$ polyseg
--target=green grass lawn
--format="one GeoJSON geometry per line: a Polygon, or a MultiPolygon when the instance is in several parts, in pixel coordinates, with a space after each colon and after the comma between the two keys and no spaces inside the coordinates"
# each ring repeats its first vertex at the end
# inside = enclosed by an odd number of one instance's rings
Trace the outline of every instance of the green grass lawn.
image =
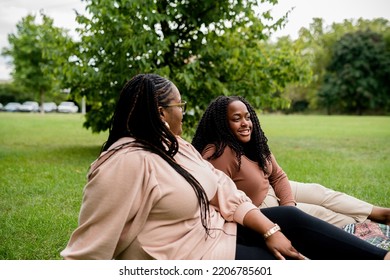
{"type": "MultiPolygon", "coordinates": [[[[77,225],[77,221],[83,189],[89,164],[96,158],[108,133],[94,134],[82,127],[83,115],[50,114],[42,115],[38,114],[0,113],[0,194],[0,259],[60,259],[59,252],[65,247],[71,233],[77,225]]],[[[269,144],[279,163],[287,173],[290,179],[305,182],[317,182],[334,189],[344,191],[357,197],[378,205],[390,207],[390,186],[389,180],[390,168],[390,117],[307,116],[261,115],[260,120],[269,140],[269,144]]]]}
{"type": "Polygon", "coordinates": [[[390,117],[333,116],[269,116],[259,116],[262,126],[269,140],[269,144],[279,163],[283,168],[291,180],[303,182],[316,182],[333,189],[345,192],[356,197],[381,206],[390,207],[390,117]]]}

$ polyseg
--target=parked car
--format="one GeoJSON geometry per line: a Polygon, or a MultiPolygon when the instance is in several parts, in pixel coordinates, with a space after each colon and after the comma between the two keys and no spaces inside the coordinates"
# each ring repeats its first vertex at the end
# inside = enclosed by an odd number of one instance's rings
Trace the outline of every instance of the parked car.
{"type": "Polygon", "coordinates": [[[24,112],[38,112],[39,110],[39,106],[38,102],[32,101],[26,101],[20,106],[19,111],[24,112]]]}
{"type": "Polygon", "coordinates": [[[70,101],[65,101],[67,102],[62,102],[58,105],[57,110],[58,112],[65,113],[77,113],[78,111],[78,107],[74,102],[70,101]]]}
{"type": "Polygon", "coordinates": [[[4,108],[6,110],[4,111],[11,112],[18,112],[20,107],[21,107],[21,104],[17,102],[10,102],[6,104],[4,108]]]}
{"type": "Polygon", "coordinates": [[[56,103],[52,102],[46,102],[42,104],[44,105],[43,106],[44,112],[53,112],[57,111],[57,107],[56,103]]]}
{"type": "Polygon", "coordinates": [[[4,109],[4,107],[2,103],[0,103],[0,111],[3,111],[4,109]]]}

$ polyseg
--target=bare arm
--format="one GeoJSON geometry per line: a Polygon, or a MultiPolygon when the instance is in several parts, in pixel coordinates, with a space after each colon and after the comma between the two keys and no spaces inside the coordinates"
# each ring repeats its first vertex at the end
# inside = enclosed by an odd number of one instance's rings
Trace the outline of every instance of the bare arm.
{"type": "MultiPolygon", "coordinates": [[[[292,245],[290,241],[284,235],[281,231],[277,231],[266,239],[265,241],[268,248],[275,256],[278,259],[284,260],[286,256],[295,259],[304,259],[304,256],[299,253],[292,245]]],[[[244,226],[248,227],[257,232],[262,236],[270,229],[276,225],[271,221],[258,210],[255,209],[250,211],[245,215],[244,220],[244,226]]]]}

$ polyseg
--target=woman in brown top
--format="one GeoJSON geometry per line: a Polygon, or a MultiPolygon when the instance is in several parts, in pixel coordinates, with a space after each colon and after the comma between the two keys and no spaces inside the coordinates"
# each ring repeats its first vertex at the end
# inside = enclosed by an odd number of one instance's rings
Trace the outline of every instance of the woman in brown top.
{"type": "Polygon", "coordinates": [[[266,137],[261,127],[255,111],[249,103],[242,97],[233,97],[221,96],[211,102],[200,121],[192,143],[199,152],[218,169],[224,172],[233,179],[239,189],[244,191],[252,200],[254,204],[261,208],[282,205],[295,205],[302,210],[314,216],[340,227],[347,224],[364,221],[368,219],[390,225],[390,209],[378,207],[345,194],[328,189],[318,184],[307,184],[289,181],[287,176],[275,159],[268,146],[266,137]]]}
{"type": "Polygon", "coordinates": [[[78,226],[72,235],[67,246],[60,254],[66,259],[255,259],[304,259],[303,254],[311,259],[390,259],[390,253],[361,240],[338,228],[304,213],[295,207],[272,207],[260,211],[243,192],[237,189],[233,181],[221,171],[217,170],[199,154],[191,144],[180,138],[182,131],[182,120],[186,104],[177,88],[171,81],[154,74],[140,74],[131,79],[124,87],[117,103],[107,141],[103,146],[103,154],[92,164],[84,191],[78,226]]]}

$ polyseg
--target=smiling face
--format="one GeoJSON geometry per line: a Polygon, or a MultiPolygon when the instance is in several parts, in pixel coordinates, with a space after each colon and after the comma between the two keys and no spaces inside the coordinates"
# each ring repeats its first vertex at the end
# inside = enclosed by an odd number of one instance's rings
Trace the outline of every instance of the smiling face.
{"type": "Polygon", "coordinates": [[[238,141],[245,143],[249,142],[251,138],[252,128],[252,123],[250,114],[246,106],[243,102],[237,100],[232,102],[228,106],[227,111],[227,115],[229,127],[231,131],[238,141]]]}

